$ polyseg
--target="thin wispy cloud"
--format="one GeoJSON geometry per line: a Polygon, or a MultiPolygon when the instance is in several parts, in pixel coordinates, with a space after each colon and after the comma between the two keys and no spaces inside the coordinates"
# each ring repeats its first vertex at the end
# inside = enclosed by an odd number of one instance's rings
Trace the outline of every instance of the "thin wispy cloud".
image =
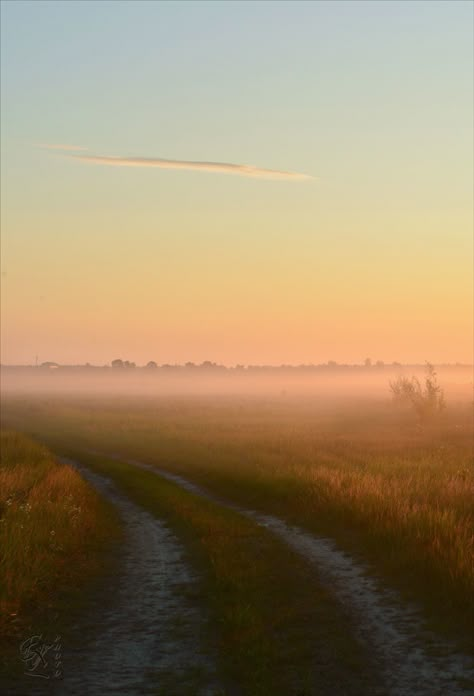
{"type": "MultiPolygon", "coordinates": [[[[182,170],[199,171],[228,174],[254,178],[278,180],[304,180],[313,179],[314,177],[297,172],[270,169],[244,164],[203,161],[172,160],[161,158],[137,157],[127,157],[87,154],[81,155],[72,154],[67,156],[85,163],[116,167],[129,167],[152,168],[182,170]]],[[[78,150],[86,150],[86,148],[80,148],[76,146],[43,146],[52,149],[67,151],[78,150]]]]}

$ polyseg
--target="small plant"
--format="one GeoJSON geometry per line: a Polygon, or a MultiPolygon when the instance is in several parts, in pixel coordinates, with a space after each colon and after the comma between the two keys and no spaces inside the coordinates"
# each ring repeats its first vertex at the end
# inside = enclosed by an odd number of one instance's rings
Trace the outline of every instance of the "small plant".
{"type": "Polygon", "coordinates": [[[393,399],[397,403],[403,405],[411,405],[421,423],[425,422],[440,414],[446,407],[446,403],[444,395],[444,391],[438,383],[437,378],[437,374],[432,364],[426,362],[426,373],[423,386],[417,377],[413,376],[409,378],[402,376],[391,382],[389,384],[393,399]]]}

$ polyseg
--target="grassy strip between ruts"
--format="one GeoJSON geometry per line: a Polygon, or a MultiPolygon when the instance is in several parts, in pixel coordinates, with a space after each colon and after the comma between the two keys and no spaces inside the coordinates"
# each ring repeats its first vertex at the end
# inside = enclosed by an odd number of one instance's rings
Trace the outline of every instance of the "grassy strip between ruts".
{"type": "Polygon", "coordinates": [[[2,671],[12,678],[24,671],[19,652],[20,642],[37,633],[44,635],[46,640],[67,631],[70,623],[87,601],[86,587],[93,591],[95,583],[107,567],[105,550],[120,538],[120,525],[115,513],[71,467],[58,463],[46,447],[16,432],[1,431],[0,501],[0,547],[2,551],[0,562],[0,639],[2,671]]]}
{"type": "MultiPolygon", "coordinates": [[[[349,626],[330,596],[319,584],[313,573],[304,562],[266,530],[231,510],[195,496],[155,474],[115,460],[70,451],[67,453],[95,470],[112,478],[122,491],[135,502],[167,522],[180,536],[188,549],[192,562],[202,571],[205,601],[209,604],[221,662],[221,671],[238,692],[249,696],[323,694],[351,694],[370,693],[373,675],[367,660],[354,640],[349,626]]],[[[229,685],[229,694],[235,690],[229,685]]]]}

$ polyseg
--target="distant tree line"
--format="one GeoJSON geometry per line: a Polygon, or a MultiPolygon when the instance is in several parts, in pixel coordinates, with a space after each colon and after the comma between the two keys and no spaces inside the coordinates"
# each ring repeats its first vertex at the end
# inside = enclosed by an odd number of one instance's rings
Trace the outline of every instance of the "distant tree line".
{"type": "MultiPolygon", "coordinates": [[[[404,369],[419,370],[426,367],[421,364],[404,364],[397,362],[386,363],[380,360],[373,362],[369,357],[360,364],[351,364],[341,363],[331,360],[326,363],[293,365],[289,364],[273,365],[246,365],[240,364],[230,367],[208,360],[199,363],[189,362],[182,364],[173,364],[165,363],[160,365],[152,359],[143,366],[137,366],[135,362],[127,360],[115,359],[108,365],[92,365],[88,363],[76,365],[64,365],[50,361],[44,362],[37,366],[29,365],[1,365],[5,369],[26,369],[51,370],[55,369],[86,370],[105,370],[124,371],[132,369],[154,371],[183,371],[190,372],[194,371],[235,372],[321,372],[373,372],[385,370],[404,369]]],[[[466,364],[456,363],[440,365],[438,367],[462,368],[472,367],[466,364]]]]}

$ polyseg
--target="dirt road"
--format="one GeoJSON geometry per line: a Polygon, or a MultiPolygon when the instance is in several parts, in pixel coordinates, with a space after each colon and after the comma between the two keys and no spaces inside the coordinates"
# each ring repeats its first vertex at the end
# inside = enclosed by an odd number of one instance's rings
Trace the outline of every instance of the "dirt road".
{"type": "Polygon", "coordinates": [[[69,460],[61,460],[75,467],[102,495],[116,506],[124,524],[125,538],[120,548],[119,571],[110,588],[111,597],[85,615],[73,630],[78,642],[74,648],[62,642],[63,680],[52,679],[48,682],[25,675],[20,683],[6,692],[13,696],[27,696],[31,694],[53,694],[57,696],[143,696],[147,694],[213,696],[224,693],[216,675],[214,654],[206,641],[209,635],[206,612],[194,598],[198,592],[199,578],[186,561],[182,545],[165,524],[137,506],[118,492],[112,482],[69,460]]]}
{"type": "Polygon", "coordinates": [[[375,658],[387,693],[391,696],[464,696],[474,693],[474,667],[472,658],[458,653],[455,648],[446,641],[423,629],[421,614],[416,606],[408,606],[395,591],[381,590],[376,580],[368,574],[368,569],[337,548],[332,540],[315,536],[278,518],[247,509],[212,494],[203,488],[182,477],[135,460],[124,460],[128,463],[151,471],[197,495],[211,500],[239,512],[266,527],[316,567],[319,577],[334,593],[352,618],[355,630],[360,640],[375,658]]]}

